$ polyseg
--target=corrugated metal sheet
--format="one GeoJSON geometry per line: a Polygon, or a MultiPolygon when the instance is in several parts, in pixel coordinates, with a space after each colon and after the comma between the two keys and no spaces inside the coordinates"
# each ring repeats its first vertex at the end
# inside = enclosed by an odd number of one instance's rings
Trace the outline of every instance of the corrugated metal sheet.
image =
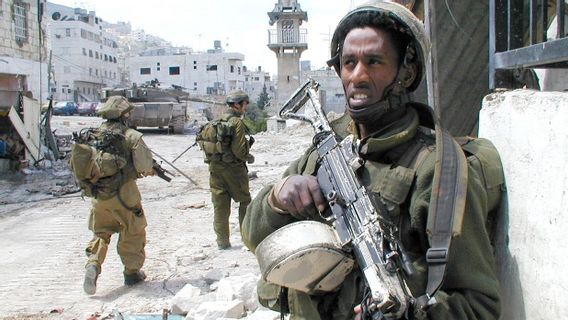
{"type": "MultiPolygon", "coordinates": [[[[437,55],[433,57],[438,63],[438,78],[439,104],[435,106],[438,110],[443,124],[451,133],[457,136],[471,134],[476,134],[478,117],[483,97],[489,93],[488,80],[488,64],[489,60],[488,47],[488,29],[489,9],[487,0],[464,0],[460,1],[430,0],[435,19],[433,27],[437,38],[431,40],[433,45],[437,46],[437,55]]],[[[424,82],[414,96],[420,101],[428,101],[424,82]]]]}

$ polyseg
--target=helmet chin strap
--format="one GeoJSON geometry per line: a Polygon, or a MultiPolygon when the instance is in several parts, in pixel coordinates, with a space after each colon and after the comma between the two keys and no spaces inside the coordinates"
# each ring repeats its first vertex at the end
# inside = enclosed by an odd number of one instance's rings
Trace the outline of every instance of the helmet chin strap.
{"type": "Polygon", "coordinates": [[[347,102],[347,111],[356,124],[366,125],[375,124],[380,121],[384,115],[393,110],[405,105],[409,100],[408,93],[401,80],[400,79],[400,70],[396,78],[384,89],[382,98],[379,102],[366,106],[362,108],[354,109],[347,102]]]}

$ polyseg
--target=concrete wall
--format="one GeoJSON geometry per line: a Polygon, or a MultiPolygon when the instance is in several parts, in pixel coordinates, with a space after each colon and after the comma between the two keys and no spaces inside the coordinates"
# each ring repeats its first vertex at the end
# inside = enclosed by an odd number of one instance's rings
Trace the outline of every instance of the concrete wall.
{"type": "Polygon", "coordinates": [[[568,260],[568,237],[566,233],[568,222],[565,215],[568,208],[568,105],[568,93],[554,92],[540,92],[524,90],[492,94],[485,97],[480,115],[479,135],[491,139],[499,150],[503,161],[508,190],[508,219],[505,219],[504,230],[508,232],[509,245],[497,255],[500,262],[502,287],[505,300],[503,319],[565,319],[568,312],[568,307],[563,298],[567,296],[568,274],[564,268],[568,260]]]}

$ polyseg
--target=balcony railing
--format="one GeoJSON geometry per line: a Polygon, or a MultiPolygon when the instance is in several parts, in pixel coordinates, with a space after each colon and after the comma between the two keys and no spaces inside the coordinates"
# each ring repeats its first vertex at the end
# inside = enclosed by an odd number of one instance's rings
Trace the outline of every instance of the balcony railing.
{"type": "Polygon", "coordinates": [[[489,64],[489,84],[491,89],[498,87],[509,87],[507,72],[502,70],[512,70],[522,68],[568,68],[568,38],[565,31],[565,14],[566,6],[564,0],[490,0],[490,6],[489,47],[490,51],[489,64]],[[547,33],[551,20],[556,16],[556,37],[552,39],[547,39],[547,33]]]}
{"type": "Polygon", "coordinates": [[[274,29],[268,29],[268,44],[270,45],[291,46],[296,44],[303,45],[307,45],[307,29],[284,29],[280,30],[274,29]]]}

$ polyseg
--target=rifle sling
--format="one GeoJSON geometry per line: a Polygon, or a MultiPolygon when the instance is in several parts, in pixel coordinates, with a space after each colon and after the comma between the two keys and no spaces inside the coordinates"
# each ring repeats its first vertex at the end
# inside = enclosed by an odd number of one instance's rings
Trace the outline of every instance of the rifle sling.
{"type": "Polygon", "coordinates": [[[452,237],[458,235],[461,231],[463,219],[467,189],[467,161],[460,146],[449,133],[440,126],[436,124],[436,161],[427,224],[427,232],[431,237],[431,245],[426,254],[426,259],[428,263],[428,281],[425,295],[417,299],[418,306],[423,309],[436,301],[431,300],[436,292],[441,286],[444,279],[452,237]]]}

